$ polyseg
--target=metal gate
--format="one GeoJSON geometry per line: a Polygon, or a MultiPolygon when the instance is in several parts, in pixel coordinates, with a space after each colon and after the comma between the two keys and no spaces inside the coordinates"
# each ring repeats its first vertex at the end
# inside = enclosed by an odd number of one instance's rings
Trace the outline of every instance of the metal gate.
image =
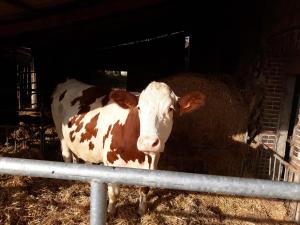
{"type": "Polygon", "coordinates": [[[82,181],[89,182],[91,186],[90,221],[90,225],[102,225],[106,223],[106,210],[107,190],[106,183],[115,183],[131,185],[137,185],[181,190],[233,195],[284,199],[300,201],[300,184],[278,181],[220,176],[167,171],[134,169],[130,168],[119,168],[94,165],[74,164],[70,163],[23,159],[1,157],[0,160],[0,173],[23,176],[29,176],[82,181]]]}

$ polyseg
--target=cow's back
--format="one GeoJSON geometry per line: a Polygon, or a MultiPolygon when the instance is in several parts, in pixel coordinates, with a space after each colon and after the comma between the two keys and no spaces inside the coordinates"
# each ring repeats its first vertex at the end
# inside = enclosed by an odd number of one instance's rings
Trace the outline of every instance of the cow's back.
{"type": "Polygon", "coordinates": [[[77,98],[82,94],[82,91],[90,87],[90,85],[85,84],[74,79],[67,79],[66,81],[57,85],[52,95],[51,110],[53,119],[56,129],[59,138],[62,139],[62,127],[63,121],[70,117],[72,115],[74,115],[78,113],[78,109],[76,109],[75,105],[76,104],[72,105],[72,101],[77,98]]]}
{"type": "Polygon", "coordinates": [[[112,131],[115,124],[123,124],[127,117],[129,110],[121,107],[113,101],[108,99],[108,91],[103,88],[86,84],[74,79],[70,79],[65,82],[58,85],[53,93],[51,107],[53,119],[55,124],[58,136],[62,143],[62,147],[68,148],[73,154],[87,162],[94,163],[98,163],[103,161],[103,154],[106,160],[106,154],[110,149],[111,136],[110,131],[112,131]]]}
{"type": "Polygon", "coordinates": [[[58,136],[64,146],[69,149],[78,157],[88,162],[92,162],[97,163],[101,161],[102,157],[100,153],[101,150],[99,145],[96,145],[96,141],[94,139],[98,138],[97,126],[98,118],[100,114],[101,106],[101,98],[104,91],[100,91],[99,87],[94,86],[83,83],[74,79],[67,79],[64,83],[58,84],[52,95],[51,109],[53,118],[58,136]]]}

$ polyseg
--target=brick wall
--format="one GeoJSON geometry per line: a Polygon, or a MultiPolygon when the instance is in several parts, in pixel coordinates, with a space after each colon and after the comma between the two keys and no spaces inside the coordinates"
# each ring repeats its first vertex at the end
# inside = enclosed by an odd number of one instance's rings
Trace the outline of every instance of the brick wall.
{"type": "MultiPolygon", "coordinates": [[[[263,59],[264,61],[262,71],[263,76],[264,96],[260,121],[261,128],[260,139],[260,143],[267,149],[275,152],[279,151],[276,146],[280,135],[279,128],[281,121],[280,117],[284,100],[285,89],[287,84],[287,79],[286,68],[290,60],[297,51],[300,52],[300,25],[289,28],[285,23],[284,27],[276,26],[277,29],[271,33],[265,34],[263,50],[263,59]]],[[[270,152],[264,150],[260,155],[260,165],[258,173],[259,177],[266,177],[266,173],[268,172],[270,152]]],[[[300,161],[300,151],[299,153],[299,163],[300,161]]],[[[280,155],[283,157],[282,152],[280,155]]],[[[295,157],[296,153],[292,156],[295,157]]]]}
{"type": "Polygon", "coordinates": [[[261,122],[260,120],[262,130],[261,135],[261,142],[269,148],[275,150],[276,150],[277,131],[278,129],[280,118],[280,108],[283,95],[284,73],[284,68],[285,64],[282,58],[278,57],[269,57],[265,62],[263,70],[264,80],[264,99],[262,105],[262,109],[261,122]]]}
{"type": "MultiPolygon", "coordinates": [[[[285,64],[282,57],[277,57],[269,56],[265,58],[264,66],[263,67],[264,99],[262,103],[262,110],[260,120],[261,127],[260,138],[260,142],[268,149],[276,152],[276,145],[278,138],[278,131],[280,120],[280,109],[281,103],[283,99],[284,77],[285,64]]],[[[269,165],[270,151],[262,151],[260,155],[260,164],[258,170],[258,176],[264,178],[268,177],[269,165]]]]}

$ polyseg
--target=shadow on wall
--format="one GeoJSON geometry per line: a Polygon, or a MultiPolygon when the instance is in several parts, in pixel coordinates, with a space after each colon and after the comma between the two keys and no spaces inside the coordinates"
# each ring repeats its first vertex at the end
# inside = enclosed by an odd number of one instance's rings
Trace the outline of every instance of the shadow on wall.
{"type": "MultiPolygon", "coordinates": [[[[178,74],[163,79],[174,91],[179,98],[184,92],[195,90],[200,90],[206,97],[206,103],[204,107],[184,117],[175,118],[172,132],[159,165],[162,169],[211,174],[237,176],[241,176],[244,162],[249,155],[255,153],[255,149],[246,144],[248,123],[251,109],[249,108],[249,104],[252,93],[245,94],[245,90],[238,87],[238,82],[231,77],[226,75],[206,75],[192,73],[188,74],[178,74]]],[[[253,176],[249,174],[246,176],[253,176]]]]}

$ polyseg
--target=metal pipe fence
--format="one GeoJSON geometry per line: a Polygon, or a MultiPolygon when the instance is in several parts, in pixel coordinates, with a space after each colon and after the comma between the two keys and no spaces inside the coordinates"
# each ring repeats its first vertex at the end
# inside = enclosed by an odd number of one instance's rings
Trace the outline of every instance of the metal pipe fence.
{"type": "Polygon", "coordinates": [[[135,185],[182,190],[222,194],[269,198],[295,200],[300,200],[300,184],[276,181],[256,179],[219,176],[167,171],[109,167],[96,165],[76,164],[60,162],[54,162],[41,160],[19,159],[2,157],[0,160],[0,173],[22,176],[27,176],[51,178],[82,181],[91,183],[91,192],[90,196],[91,200],[90,221],[91,225],[101,225],[106,223],[106,201],[107,195],[106,183],[115,183],[131,185],[135,185]]]}

